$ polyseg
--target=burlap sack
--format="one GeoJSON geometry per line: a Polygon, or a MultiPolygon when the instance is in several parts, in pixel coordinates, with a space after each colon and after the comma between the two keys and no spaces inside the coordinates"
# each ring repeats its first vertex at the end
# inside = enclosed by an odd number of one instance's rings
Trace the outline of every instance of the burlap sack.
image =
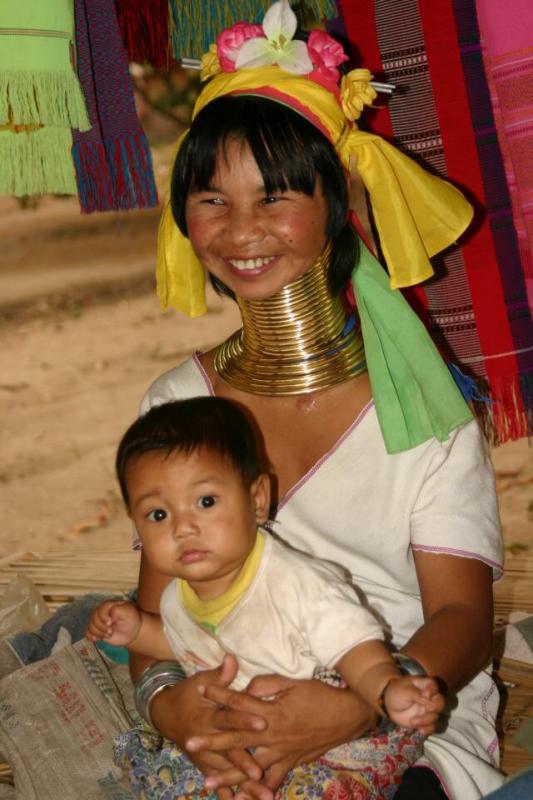
{"type": "MultiPolygon", "coordinates": [[[[114,766],[112,758],[113,736],[131,726],[132,722],[126,710],[124,699],[108,666],[93,644],[83,641],[73,646],[68,646],[49,658],[17,670],[0,681],[0,749],[14,771],[16,800],[130,800],[132,794],[122,783],[120,770],[114,766]]],[[[120,675],[124,694],[129,692],[127,676],[120,675]]],[[[131,707],[131,697],[127,697],[126,704],[131,707]]]]}

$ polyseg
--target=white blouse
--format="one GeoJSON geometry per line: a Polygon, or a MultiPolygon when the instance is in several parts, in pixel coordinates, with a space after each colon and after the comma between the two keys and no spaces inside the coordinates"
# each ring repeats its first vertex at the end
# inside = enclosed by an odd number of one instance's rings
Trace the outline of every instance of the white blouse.
{"type": "MultiPolygon", "coordinates": [[[[496,578],[502,575],[503,549],[493,474],[487,447],[476,420],[454,430],[446,442],[431,440],[407,451],[392,455],[386,452],[373,403],[368,404],[326,455],[281,499],[273,524],[275,532],[294,547],[347,569],[368,603],[390,634],[391,641],[400,648],[424,622],[413,556],[413,550],[478,559],[491,566],[496,578]]],[[[446,730],[425,740],[426,763],[436,771],[452,800],[475,800],[502,784],[497,770],[498,746],[494,723],[499,696],[488,672],[482,672],[457,695],[457,706],[451,710],[446,730]]],[[[155,380],[142,401],[141,414],[150,407],[172,400],[213,394],[212,386],[197,357],[193,357],[155,380]]]]}

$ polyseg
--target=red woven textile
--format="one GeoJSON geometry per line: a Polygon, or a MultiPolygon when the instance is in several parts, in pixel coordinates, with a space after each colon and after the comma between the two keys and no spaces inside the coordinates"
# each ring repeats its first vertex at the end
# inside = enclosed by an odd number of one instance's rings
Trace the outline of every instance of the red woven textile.
{"type": "Polygon", "coordinates": [[[169,19],[168,0],[120,0],[115,0],[116,11],[123,42],[127,52],[129,61],[142,64],[146,62],[157,68],[168,69],[171,61],[169,34],[169,19]]]}
{"type": "Polygon", "coordinates": [[[462,188],[476,207],[475,224],[460,244],[433,260],[437,276],[409,294],[421,314],[444,355],[488,389],[492,402],[484,408],[495,441],[519,438],[530,433],[533,402],[533,329],[501,153],[497,142],[491,104],[482,61],[474,0],[360,0],[356,3],[344,1],[343,14],[346,31],[358,54],[360,63],[376,75],[398,86],[388,106],[375,110],[369,120],[371,129],[389,139],[428,167],[462,188]]]}
{"type": "Polygon", "coordinates": [[[533,5],[530,0],[515,0],[510,4],[503,4],[497,0],[476,0],[481,38],[483,59],[491,96],[499,142],[502,152],[512,203],[514,223],[517,233],[521,260],[526,280],[530,309],[533,309],[533,5]]]}

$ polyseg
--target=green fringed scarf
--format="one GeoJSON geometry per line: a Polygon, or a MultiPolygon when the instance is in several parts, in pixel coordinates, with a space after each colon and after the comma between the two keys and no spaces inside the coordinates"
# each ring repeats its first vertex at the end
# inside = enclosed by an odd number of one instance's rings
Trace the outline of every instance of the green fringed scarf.
{"type": "Polygon", "coordinates": [[[377,415],[388,453],[395,453],[414,447],[432,438],[442,441],[447,439],[451,431],[472,419],[472,413],[425,327],[399,290],[391,290],[389,276],[361,241],[359,261],[352,278],[362,330],[368,368],[377,415]]]}
{"type": "Polygon", "coordinates": [[[74,67],[74,29],[73,6],[71,0],[58,0],[36,3],[32,0],[3,0],[0,4],[0,193],[17,196],[43,193],[78,194],[71,152],[72,138],[71,129],[88,130],[90,126],[82,93],[74,67]]]}
{"type": "MultiPolygon", "coordinates": [[[[272,4],[272,0],[169,0],[170,28],[173,52],[176,59],[184,57],[200,58],[209,48],[210,44],[215,42],[216,36],[224,29],[238,22],[245,20],[250,23],[262,21],[266,10],[272,4]]],[[[312,13],[317,20],[333,18],[337,15],[335,0],[303,0],[301,4],[304,10],[312,13]]]]}

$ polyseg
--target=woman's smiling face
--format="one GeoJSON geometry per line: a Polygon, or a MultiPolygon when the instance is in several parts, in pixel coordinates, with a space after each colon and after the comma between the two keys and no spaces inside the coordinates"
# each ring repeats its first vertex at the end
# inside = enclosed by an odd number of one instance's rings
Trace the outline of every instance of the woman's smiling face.
{"type": "Polygon", "coordinates": [[[327,206],[319,183],[312,196],[290,189],[267,194],[261,173],[248,145],[238,139],[230,139],[219,153],[215,171],[208,189],[199,191],[192,188],[188,195],[185,208],[188,234],[195,252],[206,269],[243,299],[264,299],[272,296],[281,289],[301,276],[314,264],[326,245],[327,206]]]}

